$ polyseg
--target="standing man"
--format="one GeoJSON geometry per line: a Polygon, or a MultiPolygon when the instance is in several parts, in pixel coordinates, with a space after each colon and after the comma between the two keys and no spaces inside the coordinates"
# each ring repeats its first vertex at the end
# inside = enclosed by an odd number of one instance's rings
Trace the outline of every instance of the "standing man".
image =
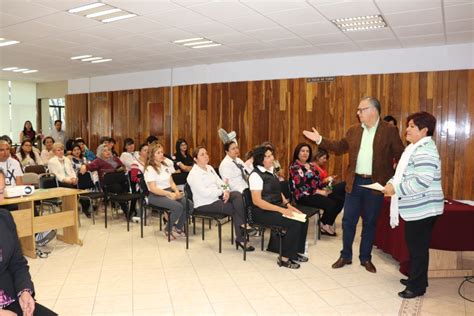
{"type": "Polygon", "coordinates": [[[225,181],[227,180],[231,192],[236,191],[242,193],[248,186],[247,180],[249,173],[246,169],[244,162],[239,158],[239,149],[238,145],[235,141],[231,141],[224,144],[224,150],[226,154],[224,158],[221,162],[219,168],[219,173],[222,179],[225,181]]]}
{"type": "Polygon", "coordinates": [[[56,143],[62,143],[64,146],[66,143],[66,136],[65,131],[62,130],[62,121],[60,120],[56,120],[54,123],[54,128],[51,132],[50,136],[54,139],[56,143]]]}
{"type": "Polygon", "coordinates": [[[323,138],[315,128],[312,132],[303,130],[304,135],[321,147],[339,154],[349,152],[349,163],[346,181],[346,193],[342,223],[343,227],[343,248],[339,258],[331,267],[336,269],[352,263],[352,246],[359,217],[362,216],[363,222],[359,256],[361,264],[367,271],[375,273],[376,269],[371,260],[371,254],[377,220],[383,201],[383,194],[360,186],[377,182],[384,185],[394,174],[392,163],[394,159],[398,160],[405,149],[398,133],[398,129],[386,122],[380,119],[381,106],[379,101],[373,97],[363,97],[356,112],[361,123],[350,127],[343,139],[337,141],[323,138]]]}

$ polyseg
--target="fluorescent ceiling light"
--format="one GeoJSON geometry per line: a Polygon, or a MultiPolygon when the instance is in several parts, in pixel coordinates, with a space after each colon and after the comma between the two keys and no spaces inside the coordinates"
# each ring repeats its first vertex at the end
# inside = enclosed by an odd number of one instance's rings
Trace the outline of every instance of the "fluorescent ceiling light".
{"type": "Polygon", "coordinates": [[[0,42],[1,41],[5,40],[5,38],[0,38],[0,42]]]}
{"type": "Polygon", "coordinates": [[[68,10],[69,13],[76,13],[92,9],[100,7],[106,5],[103,3],[98,2],[96,3],[95,3],[78,7],[73,9],[68,10]]]}
{"type": "Polygon", "coordinates": [[[101,22],[106,23],[112,22],[124,19],[131,18],[137,16],[136,14],[127,14],[125,15],[119,16],[102,20],[101,21],[101,22]]]}
{"type": "Polygon", "coordinates": [[[16,69],[12,71],[14,72],[21,72],[29,70],[28,68],[19,68],[21,69],[16,69]]]}
{"type": "Polygon", "coordinates": [[[178,40],[172,42],[177,44],[181,43],[184,43],[194,41],[202,40],[205,38],[199,37],[197,38],[193,38],[178,40]]]}
{"type": "Polygon", "coordinates": [[[25,73],[25,74],[38,72],[38,70],[29,70],[22,72],[25,73]]]}
{"type": "Polygon", "coordinates": [[[0,47],[7,46],[20,43],[21,42],[17,41],[11,40],[12,41],[0,42],[0,47]]]}
{"type": "Polygon", "coordinates": [[[213,47],[220,46],[223,44],[217,43],[215,43],[213,44],[202,45],[194,46],[191,48],[202,48],[213,47]]]}
{"type": "Polygon", "coordinates": [[[100,59],[102,60],[97,60],[90,62],[93,63],[100,63],[105,62],[112,61],[112,59],[100,59]]]}
{"type": "Polygon", "coordinates": [[[102,59],[102,57],[91,57],[89,58],[82,59],[80,60],[85,62],[88,61],[92,61],[102,59]]]}
{"type": "Polygon", "coordinates": [[[9,68],[4,68],[1,70],[5,71],[9,71],[14,70],[19,68],[17,67],[7,67],[9,68]]]}
{"type": "Polygon", "coordinates": [[[343,31],[351,31],[368,30],[387,27],[388,26],[381,15],[370,15],[368,16],[364,16],[344,18],[337,19],[330,21],[333,23],[340,29],[343,31]]]}
{"type": "Polygon", "coordinates": [[[183,46],[192,46],[205,44],[214,43],[214,42],[210,40],[208,40],[204,41],[192,42],[183,44],[183,46]]]}
{"type": "Polygon", "coordinates": [[[111,9],[94,13],[86,15],[85,17],[88,18],[92,18],[97,17],[114,13],[123,11],[121,9],[115,8],[116,9],[111,9]]]}
{"type": "Polygon", "coordinates": [[[92,55],[82,55],[73,57],[69,58],[72,60],[82,59],[90,57],[92,57],[92,55]]]}

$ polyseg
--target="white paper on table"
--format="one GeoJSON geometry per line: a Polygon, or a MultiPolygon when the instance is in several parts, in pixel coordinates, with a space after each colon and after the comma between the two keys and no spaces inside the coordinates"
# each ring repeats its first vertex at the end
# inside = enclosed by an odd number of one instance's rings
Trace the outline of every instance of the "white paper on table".
{"type": "Polygon", "coordinates": [[[362,187],[374,190],[380,191],[384,190],[384,185],[383,187],[380,183],[376,182],[368,185],[359,185],[362,187]]]}

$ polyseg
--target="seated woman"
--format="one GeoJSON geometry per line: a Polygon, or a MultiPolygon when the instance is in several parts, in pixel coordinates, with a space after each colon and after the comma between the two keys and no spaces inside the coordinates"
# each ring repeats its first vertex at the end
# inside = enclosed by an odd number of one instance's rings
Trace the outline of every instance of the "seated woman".
{"type": "Polygon", "coordinates": [[[27,139],[23,140],[21,144],[19,152],[16,155],[21,164],[24,170],[25,166],[43,165],[43,162],[40,156],[37,152],[33,150],[33,144],[31,140],[27,138],[27,139]]]}
{"type": "Polygon", "coordinates": [[[306,143],[299,143],[295,149],[293,157],[293,161],[290,166],[290,176],[291,182],[297,202],[303,205],[319,208],[324,210],[321,220],[321,233],[330,236],[337,236],[332,227],[337,216],[341,211],[345,201],[337,198],[327,186],[320,178],[315,164],[310,161],[312,155],[312,151],[310,145],[306,143]]]}
{"type": "Polygon", "coordinates": [[[281,191],[280,181],[274,173],[273,166],[274,160],[272,147],[261,146],[253,150],[254,166],[254,170],[249,178],[249,186],[251,193],[254,206],[252,214],[253,220],[256,223],[286,227],[286,233],[282,238],[282,259],[278,261],[278,265],[292,269],[298,269],[300,266],[298,262],[307,262],[308,258],[304,256],[306,238],[308,226],[308,221],[302,222],[290,219],[294,213],[302,213],[291,205],[289,201],[285,198],[281,191]]]}
{"type": "Polygon", "coordinates": [[[344,201],[345,197],[345,189],[346,183],[345,181],[339,182],[335,184],[333,183],[336,181],[337,175],[329,175],[328,171],[326,166],[329,159],[329,154],[327,150],[320,148],[319,149],[314,158],[315,165],[316,169],[319,173],[320,180],[329,187],[330,187],[333,194],[339,199],[344,201]]]}
{"type": "Polygon", "coordinates": [[[83,155],[80,146],[76,144],[72,146],[71,155],[68,157],[71,161],[74,172],[76,173],[80,171],[81,166],[87,163],[87,161],[83,155]]]}
{"type": "Polygon", "coordinates": [[[134,140],[130,138],[126,138],[124,141],[123,151],[121,155],[120,154],[120,159],[126,168],[127,171],[130,171],[131,167],[131,164],[137,160],[137,158],[135,150],[135,145],[134,140]]]}
{"type": "Polygon", "coordinates": [[[175,147],[176,151],[174,155],[174,159],[177,167],[182,171],[180,172],[190,172],[194,163],[192,157],[188,154],[189,147],[185,139],[181,138],[179,138],[176,142],[176,143],[175,147]]]}
{"type": "Polygon", "coordinates": [[[55,142],[53,138],[49,136],[48,136],[43,139],[43,143],[44,147],[42,151],[41,152],[41,158],[44,164],[46,165],[50,158],[52,158],[54,155],[52,151],[52,149],[54,142],[55,142]]]}
{"type": "Polygon", "coordinates": [[[75,144],[79,145],[81,149],[82,153],[84,157],[88,161],[93,161],[96,157],[92,150],[91,150],[87,147],[83,138],[79,137],[75,139],[75,144]]]}
{"type": "Polygon", "coordinates": [[[166,237],[170,236],[173,239],[185,236],[184,231],[184,226],[188,212],[186,210],[186,200],[182,192],[178,190],[172,178],[170,169],[164,162],[164,154],[163,145],[156,143],[150,147],[148,154],[146,167],[144,175],[149,192],[148,198],[149,204],[159,207],[169,209],[170,213],[170,219],[171,223],[169,229],[165,230],[166,237]]]}
{"type": "MultiPolygon", "coordinates": [[[[65,157],[64,156],[64,145],[61,143],[55,143],[52,150],[55,156],[48,161],[48,168],[49,172],[55,175],[58,182],[59,186],[64,187],[73,188],[77,188],[77,184],[78,180],[76,173],[73,168],[71,160],[65,157]]],[[[90,200],[81,199],[80,201],[82,208],[83,213],[89,218],[91,215],[89,210],[90,204],[90,200]]]]}
{"type": "MultiPolygon", "coordinates": [[[[194,206],[197,211],[204,211],[210,213],[221,213],[233,217],[234,227],[236,234],[236,243],[238,247],[244,248],[244,233],[241,232],[245,227],[245,210],[243,204],[242,194],[238,192],[230,192],[228,187],[216,173],[213,167],[209,165],[209,157],[205,148],[201,146],[194,150],[192,155],[195,163],[188,176],[187,181],[192,191],[194,206]]],[[[255,235],[256,231],[249,228],[249,235],[255,235]]],[[[246,249],[248,251],[254,251],[254,247],[249,245],[246,249]]]]}
{"type": "Polygon", "coordinates": [[[130,171],[131,181],[133,183],[139,183],[139,179],[138,175],[140,174],[144,174],[145,170],[145,166],[147,162],[149,146],[145,143],[141,145],[140,145],[137,159],[131,163],[131,167],[130,171]]]}

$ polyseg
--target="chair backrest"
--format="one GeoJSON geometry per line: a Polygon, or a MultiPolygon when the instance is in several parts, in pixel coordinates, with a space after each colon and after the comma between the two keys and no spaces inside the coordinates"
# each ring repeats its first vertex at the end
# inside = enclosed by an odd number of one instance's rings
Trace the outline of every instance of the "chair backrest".
{"type": "Polygon", "coordinates": [[[39,177],[39,188],[42,189],[56,188],[59,187],[56,176],[54,174],[46,173],[45,174],[41,174],[39,177]]]}
{"type": "Polygon", "coordinates": [[[30,166],[26,166],[24,172],[27,173],[34,173],[39,175],[40,174],[45,174],[46,172],[46,167],[42,165],[32,165],[30,166]]]}
{"type": "Polygon", "coordinates": [[[178,185],[182,185],[186,184],[187,177],[189,173],[187,172],[181,172],[179,173],[174,173],[172,174],[172,178],[175,184],[178,185]]]}
{"type": "Polygon", "coordinates": [[[246,211],[246,218],[248,223],[253,223],[252,215],[253,203],[250,189],[247,188],[242,192],[243,204],[246,211]]]}
{"type": "Polygon", "coordinates": [[[87,172],[83,174],[79,173],[77,175],[78,181],[77,188],[80,189],[84,190],[91,189],[95,189],[96,187],[92,179],[92,176],[90,172],[87,172]]]}
{"type": "MultiPolygon", "coordinates": [[[[149,193],[149,190],[147,184],[145,180],[144,175],[140,170],[139,172],[137,175],[137,176],[139,180],[138,184],[139,186],[140,193],[144,194],[146,197],[149,193]]],[[[129,178],[132,178],[131,177],[131,174],[129,174],[129,178]]],[[[134,185],[131,181],[132,185],[132,186],[134,185]]],[[[130,181],[132,180],[130,179],[130,181]]]]}
{"type": "Polygon", "coordinates": [[[285,180],[284,181],[280,181],[281,191],[285,197],[287,199],[291,199],[291,192],[289,184],[289,181],[285,180]]]}
{"type": "Polygon", "coordinates": [[[26,185],[35,185],[35,186],[39,185],[39,175],[35,173],[29,172],[23,174],[23,183],[26,185]]]}
{"type": "Polygon", "coordinates": [[[128,178],[124,172],[118,171],[114,171],[112,172],[108,172],[104,174],[103,186],[105,193],[112,194],[121,194],[130,192],[130,186],[128,178]]]}
{"type": "Polygon", "coordinates": [[[186,198],[192,201],[193,199],[193,194],[190,186],[187,182],[184,187],[184,193],[186,198]]]}

